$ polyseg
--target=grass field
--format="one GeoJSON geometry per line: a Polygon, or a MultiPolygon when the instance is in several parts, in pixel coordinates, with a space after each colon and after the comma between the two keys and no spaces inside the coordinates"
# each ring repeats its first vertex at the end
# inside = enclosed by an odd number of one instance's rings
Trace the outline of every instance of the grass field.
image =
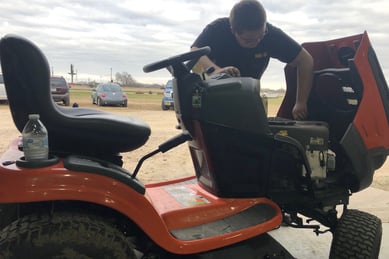
{"type": "MultiPolygon", "coordinates": [[[[161,102],[163,94],[163,89],[155,88],[126,87],[124,87],[123,90],[126,94],[128,98],[128,105],[129,107],[133,106],[146,107],[147,110],[154,109],[160,109],[161,105],[161,102]]],[[[91,96],[92,92],[92,88],[88,86],[77,85],[71,87],[70,92],[70,104],[77,103],[83,106],[90,105],[92,104],[92,100],[91,96]]]]}
{"type": "MultiPolygon", "coordinates": [[[[127,94],[129,106],[133,105],[142,104],[142,106],[149,106],[148,109],[157,109],[159,110],[161,106],[161,102],[163,94],[163,89],[157,88],[152,88],[130,87],[123,87],[123,91],[127,94]]],[[[92,88],[88,86],[76,85],[71,87],[70,92],[70,102],[71,104],[75,102],[85,105],[85,104],[92,103],[91,95],[92,93],[92,88]]],[[[268,98],[268,106],[275,106],[279,107],[282,101],[282,96],[275,98],[268,98]]]]}
{"type": "MultiPolygon", "coordinates": [[[[147,88],[127,87],[123,87],[123,90],[126,94],[131,95],[139,94],[158,95],[163,95],[163,89],[155,88],[147,88]]],[[[88,86],[71,86],[70,91],[71,95],[77,98],[80,97],[88,97],[90,98],[92,92],[92,88],[88,86]]]]}

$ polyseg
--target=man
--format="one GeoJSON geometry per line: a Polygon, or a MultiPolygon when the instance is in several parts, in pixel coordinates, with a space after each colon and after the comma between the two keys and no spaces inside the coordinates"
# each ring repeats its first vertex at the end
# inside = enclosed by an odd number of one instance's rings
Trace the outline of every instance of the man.
{"type": "Polygon", "coordinates": [[[223,73],[227,73],[233,76],[246,76],[260,79],[268,64],[270,58],[275,58],[281,61],[297,68],[297,87],[296,100],[292,112],[293,118],[297,120],[302,120],[306,119],[308,114],[307,105],[312,82],[313,60],[310,54],[295,41],[278,28],[267,22],[266,13],[262,5],[257,0],[242,0],[236,4],[231,11],[229,18],[220,18],[207,25],[192,45],[192,50],[207,46],[211,46],[211,53],[207,56],[201,57],[198,63],[203,70],[213,66],[214,70],[213,74],[223,73]]]}

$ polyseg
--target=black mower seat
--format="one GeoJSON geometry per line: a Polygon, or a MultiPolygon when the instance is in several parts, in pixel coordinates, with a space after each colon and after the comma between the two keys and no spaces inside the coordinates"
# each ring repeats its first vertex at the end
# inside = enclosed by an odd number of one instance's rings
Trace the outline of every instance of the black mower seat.
{"type": "Polygon", "coordinates": [[[14,35],[7,35],[0,40],[0,57],[4,80],[10,108],[16,128],[21,132],[28,119],[28,114],[40,114],[41,120],[48,130],[50,152],[79,154],[96,156],[111,155],[136,149],[146,142],[150,134],[150,127],[140,119],[112,114],[98,110],[85,108],[67,108],[58,106],[52,99],[50,91],[50,74],[49,65],[45,57],[38,47],[28,40],[14,35]]]}

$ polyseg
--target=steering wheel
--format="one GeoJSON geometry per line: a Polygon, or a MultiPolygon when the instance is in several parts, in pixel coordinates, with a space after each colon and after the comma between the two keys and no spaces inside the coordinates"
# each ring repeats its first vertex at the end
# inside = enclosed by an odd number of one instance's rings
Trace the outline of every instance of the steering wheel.
{"type": "Polygon", "coordinates": [[[206,46],[208,47],[204,47],[178,55],[169,58],[156,62],[146,65],[143,67],[143,71],[146,73],[152,72],[163,68],[166,68],[173,65],[178,63],[182,63],[189,60],[190,61],[186,64],[187,70],[191,70],[201,56],[209,54],[211,50],[210,47],[206,46]]]}

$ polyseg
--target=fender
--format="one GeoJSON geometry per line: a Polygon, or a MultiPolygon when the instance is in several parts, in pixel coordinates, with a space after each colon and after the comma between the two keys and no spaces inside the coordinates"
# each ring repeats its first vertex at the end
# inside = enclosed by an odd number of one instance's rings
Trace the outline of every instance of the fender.
{"type": "Polygon", "coordinates": [[[265,198],[237,199],[221,199],[210,194],[200,188],[197,184],[193,184],[193,177],[163,183],[146,185],[146,194],[141,193],[128,185],[115,179],[97,174],[65,169],[63,158],[57,164],[42,168],[19,168],[16,163],[11,163],[22,157],[23,153],[17,149],[19,139],[15,139],[1,158],[2,163],[0,168],[0,203],[21,203],[64,200],[83,201],[98,204],[118,211],[133,221],[155,242],[168,251],[179,254],[185,254],[196,253],[221,247],[238,242],[271,230],[279,226],[282,220],[281,210],[276,204],[265,198]],[[210,222],[218,221],[263,204],[273,212],[260,224],[256,224],[233,231],[196,240],[182,238],[178,235],[173,235],[181,229],[190,229],[197,226],[203,226],[210,222]],[[181,181],[189,181],[188,190],[200,193],[199,196],[206,198],[210,203],[199,206],[183,206],[170,197],[161,197],[164,193],[164,187],[170,185],[176,185],[181,181]]]}

